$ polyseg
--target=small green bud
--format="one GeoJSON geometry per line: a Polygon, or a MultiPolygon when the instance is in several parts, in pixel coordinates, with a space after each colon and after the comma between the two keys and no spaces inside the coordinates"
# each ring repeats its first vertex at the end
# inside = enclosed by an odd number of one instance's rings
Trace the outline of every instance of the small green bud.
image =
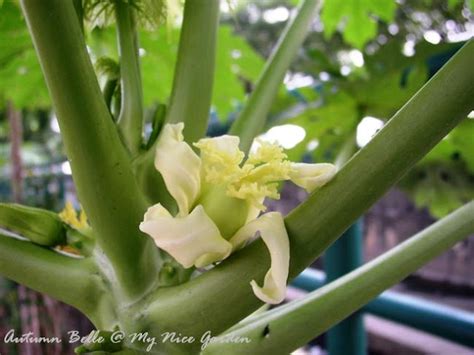
{"type": "Polygon", "coordinates": [[[0,227],[9,230],[22,236],[37,244],[45,246],[53,246],[65,243],[66,239],[66,230],[63,223],[57,214],[52,212],[37,208],[29,207],[17,204],[6,204],[0,203],[0,227]]]}
{"type": "Polygon", "coordinates": [[[163,252],[162,258],[165,260],[161,269],[160,268],[159,276],[160,286],[173,286],[181,284],[188,281],[195,269],[191,268],[186,269],[170,256],[163,252]]]}

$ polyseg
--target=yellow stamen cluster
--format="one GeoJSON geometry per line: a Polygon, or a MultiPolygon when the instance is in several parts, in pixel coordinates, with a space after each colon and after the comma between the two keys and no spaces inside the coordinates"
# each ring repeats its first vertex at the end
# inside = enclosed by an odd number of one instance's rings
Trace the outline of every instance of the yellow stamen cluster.
{"type": "Polygon", "coordinates": [[[89,227],[87,220],[87,216],[83,210],[80,211],[79,217],[71,202],[67,201],[63,210],[59,213],[59,217],[63,220],[62,221],[77,229],[81,229],[89,227]]]}
{"type": "Polygon", "coordinates": [[[206,182],[212,184],[217,184],[228,183],[233,180],[235,176],[239,174],[240,170],[240,165],[245,155],[243,152],[238,149],[239,140],[236,137],[224,136],[219,138],[207,139],[202,139],[193,145],[200,149],[200,154],[202,165],[202,174],[206,182]]]}
{"type": "Polygon", "coordinates": [[[201,150],[202,168],[202,174],[205,181],[211,184],[225,184],[227,196],[249,201],[248,202],[262,211],[266,209],[262,202],[267,197],[274,199],[279,199],[278,182],[290,179],[291,165],[281,147],[276,144],[264,142],[259,142],[260,146],[255,152],[251,153],[245,163],[241,165],[245,154],[238,149],[238,138],[230,144],[230,136],[224,137],[226,141],[221,143],[215,139],[203,139],[194,145],[201,150]]]}

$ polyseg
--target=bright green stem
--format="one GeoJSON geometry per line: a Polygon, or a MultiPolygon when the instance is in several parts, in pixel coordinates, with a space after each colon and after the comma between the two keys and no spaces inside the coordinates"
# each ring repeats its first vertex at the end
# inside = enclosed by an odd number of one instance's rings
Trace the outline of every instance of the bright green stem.
{"type": "MultiPolygon", "coordinates": [[[[219,14],[219,0],[188,0],[185,4],[183,24],[181,31],[179,48],[170,105],[167,111],[165,123],[171,123],[184,122],[184,139],[190,143],[195,142],[205,135],[209,116],[212,94],[217,34],[219,14]]],[[[167,191],[162,178],[154,166],[155,149],[158,138],[153,146],[134,160],[135,173],[142,189],[151,202],[155,203],[160,202],[168,208],[176,207],[174,201],[167,191]]]]}
{"type": "Polygon", "coordinates": [[[248,153],[254,138],[261,132],[263,128],[272,103],[277,94],[286,72],[303,41],[307,33],[309,25],[316,15],[320,1],[316,0],[304,0],[300,6],[297,14],[292,21],[289,22],[267,63],[258,81],[245,106],[237,119],[231,127],[229,134],[240,136],[240,149],[248,153]]]}
{"type": "Polygon", "coordinates": [[[128,3],[121,1],[115,2],[118,43],[120,58],[121,90],[121,108],[118,120],[118,124],[122,138],[132,155],[136,155],[142,144],[143,116],[143,101],[141,77],[138,48],[138,42],[133,9],[128,3]]]}
{"type": "MultiPolygon", "coordinates": [[[[287,229],[290,237],[290,278],[295,277],[315,259],[379,198],[412,166],[421,158],[472,110],[472,98],[474,94],[474,42],[470,42],[461,49],[388,123],[369,144],[359,151],[325,187],[311,195],[308,200],[286,218],[287,229]]],[[[150,319],[159,319],[171,329],[175,329],[187,334],[201,334],[208,330],[217,333],[224,330],[256,309],[261,304],[252,293],[248,283],[253,279],[260,283],[269,265],[268,252],[261,241],[257,241],[231,257],[212,270],[186,284],[167,290],[159,290],[160,300],[150,307],[150,319]],[[202,319],[202,322],[189,322],[188,319],[202,319]]]]}
{"type": "Polygon", "coordinates": [[[72,2],[60,0],[23,0],[21,3],[43,71],[60,125],[62,135],[68,156],[71,162],[74,179],[80,200],[97,235],[99,245],[112,265],[114,274],[118,281],[114,283],[127,299],[136,299],[157,279],[157,250],[151,239],[140,233],[138,226],[143,217],[146,205],[133,175],[128,154],[124,148],[104,101],[87,52],[84,41],[72,2]]]}
{"type": "Polygon", "coordinates": [[[33,289],[47,294],[57,299],[73,306],[80,310],[95,322],[100,324],[99,309],[105,296],[102,283],[94,263],[88,259],[79,259],[65,256],[46,248],[40,247],[28,241],[23,241],[7,236],[0,231],[0,271],[1,275],[33,289]]]}
{"type": "Polygon", "coordinates": [[[386,289],[397,283],[426,263],[474,232],[474,202],[470,202],[443,219],[386,253],[361,267],[318,290],[311,293],[305,298],[268,312],[245,325],[228,333],[228,335],[247,337],[253,341],[247,344],[228,343],[224,344],[217,343],[209,347],[205,354],[246,354],[257,353],[286,354],[305,344],[360,308],[386,289]]]}
{"type": "Polygon", "coordinates": [[[170,104],[166,119],[167,123],[185,122],[184,135],[186,141],[192,143],[203,137],[205,134],[209,117],[214,77],[214,71],[216,44],[219,15],[219,0],[187,0],[185,4],[183,24],[181,31],[178,55],[170,104]]]}

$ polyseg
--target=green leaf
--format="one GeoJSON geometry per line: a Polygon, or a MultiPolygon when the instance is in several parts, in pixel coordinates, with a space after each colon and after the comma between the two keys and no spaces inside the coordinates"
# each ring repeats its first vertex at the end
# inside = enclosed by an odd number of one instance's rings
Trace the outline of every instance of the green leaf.
{"type": "Polygon", "coordinates": [[[16,108],[26,108],[47,107],[51,104],[49,97],[37,57],[24,20],[18,7],[11,1],[7,1],[0,9],[0,97],[6,100],[11,100],[16,108]]]}
{"type": "Polygon", "coordinates": [[[367,41],[375,37],[377,33],[377,18],[385,22],[389,22],[393,20],[396,7],[395,1],[391,0],[333,0],[324,2],[321,18],[324,25],[324,30],[326,38],[332,36],[342,21],[345,22],[344,29],[342,30],[343,36],[346,42],[358,48],[362,48],[367,41]]]}
{"type": "MultiPolygon", "coordinates": [[[[255,82],[264,64],[264,60],[247,42],[244,38],[234,33],[231,26],[221,25],[218,31],[215,76],[212,104],[220,120],[225,121],[231,113],[235,111],[245,101],[246,93],[246,82],[250,85],[255,82]]],[[[157,102],[164,103],[168,101],[171,91],[176,60],[180,30],[176,28],[160,28],[156,31],[150,32],[143,31],[138,35],[141,49],[141,67],[145,107],[157,102]]],[[[88,43],[96,57],[108,56],[116,60],[117,56],[115,45],[115,35],[113,30],[109,28],[92,30],[88,43]]]]}
{"type": "Polygon", "coordinates": [[[323,102],[318,108],[308,108],[299,115],[287,121],[289,123],[298,125],[304,128],[306,132],[305,139],[288,152],[289,158],[296,161],[302,159],[306,153],[311,153],[312,160],[317,162],[334,160],[341,145],[349,134],[353,132],[358,121],[358,116],[357,103],[354,98],[344,91],[340,91],[334,94],[328,88],[323,95],[323,102]],[[306,148],[311,148],[310,142],[316,140],[318,145],[314,150],[310,151],[306,148]]]}
{"type": "MultiPolygon", "coordinates": [[[[140,25],[149,30],[155,30],[159,25],[163,23],[167,16],[167,8],[165,0],[119,0],[119,2],[128,4],[133,8],[136,13],[135,15],[140,25]]],[[[109,25],[116,20],[114,10],[115,2],[110,0],[83,0],[83,5],[85,18],[89,23],[90,27],[104,27],[109,25]]],[[[175,0],[172,5],[175,3],[180,4],[175,0]]]]}
{"type": "Polygon", "coordinates": [[[218,38],[216,64],[216,68],[213,97],[213,105],[221,121],[225,121],[230,113],[236,110],[245,100],[246,93],[245,90],[246,82],[253,85],[264,65],[264,59],[254,51],[250,46],[245,39],[235,34],[230,26],[221,26],[219,30],[218,38]]]}
{"type": "Polygon", "coordinates": [[[431,162],[431,163],[418,166],[411,171],[401,182],[401,187],[410,194],[417,207],[422,208],[427,208],[432,216],[436,218],[440,218],[446,215],[470,200],[474,199],[474,183],[463,165],[458,163],[431,162]]]}
{"type": "Polygon", "coordinates": [[[451,132],[450,137],[452,141],[454,147],[456,151],[452,152],[451,158],[458,151],[462,158],[465,162],[470,173],[474,175],[474,138],[474,119],[466,119],[454,130],[451,132]]]}
{"type": "Polygon", "coordinates": [[[459,5],[464,3],[464,0],[448,0],[448,9],[451,10],[455,9],[459,5]]]}
{"type": "Polygon", "coordinates": [[[473,135],[474,137],[474,121],[466,119],[451,132],[438,144],[430,152],[415,168],[411,170],[399,185],[410,195],[417,206],[421,208],[427,208],[432,216],[436,218],[441,218],[466,202],[474,198],[474,181],[472,177],[474,173],[474,163],[472,155],[474,148],[473,135]]]}

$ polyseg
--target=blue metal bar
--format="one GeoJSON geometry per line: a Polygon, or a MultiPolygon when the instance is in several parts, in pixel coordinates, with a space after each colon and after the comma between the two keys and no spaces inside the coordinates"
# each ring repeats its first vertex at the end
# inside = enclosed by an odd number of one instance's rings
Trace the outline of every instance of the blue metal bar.
{"type": "MultiPolygon", "coordinates": [[[[328,283],[348,273],[359,266],[363,263],[363,254],[362,247],[363,243],[362,236],[362,222],[359,220],[350,227],[326,252],[324,256],[324,265],[326,272],[328,283]]],[[[365,355],[367,352],[367,336],[364,328],[363,313],[359,311],[354,313],[330,329],[326,334],[327,348],[330,355],[365,355]]]]}
{"type": "MultiPolygon", "coordinates": [[[[474,314],[469,312],[452,307],[442,305],[411,296],[403,295],[397,292],[390,291],[386,291],[363,308],[363,311],[394,321],[410,326],[415,328],[456,342],[460,344],[474,348],[474,314]]],[[[325,281],[325,274],[317,270],[307,269],[294,280],[292,286],[308,291],[312,291],[324,285],[325,281]]]]}

